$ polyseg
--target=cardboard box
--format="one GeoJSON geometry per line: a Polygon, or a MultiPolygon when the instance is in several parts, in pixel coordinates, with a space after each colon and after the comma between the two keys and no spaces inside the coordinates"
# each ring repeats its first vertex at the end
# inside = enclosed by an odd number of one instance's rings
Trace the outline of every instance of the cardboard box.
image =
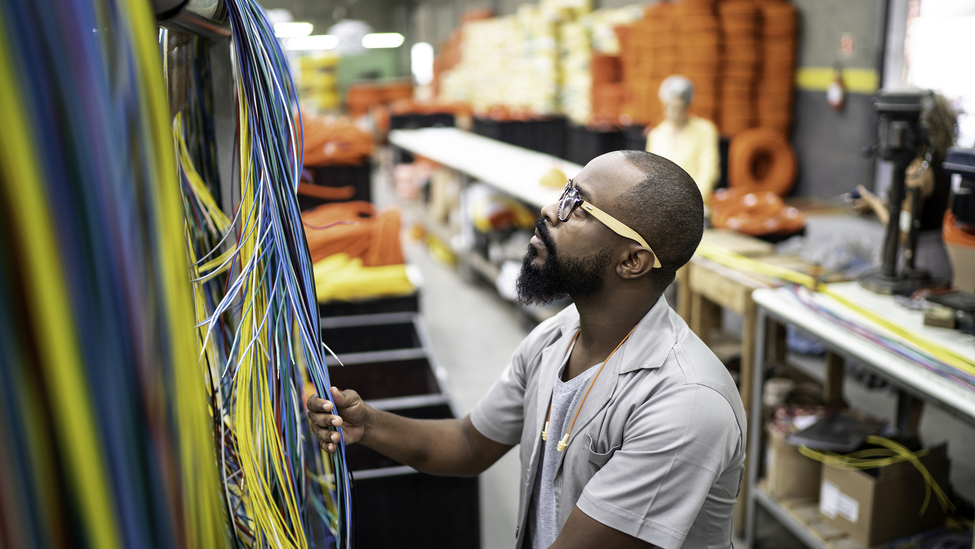
{"type": "Polygon", "coordinates": [[[975,292],[975,248],[961,245],[950,242],[945,242],[945,247],[953,268],[953,285],[959,289],[969,292],[975,292]]]}
{"type": "MultiPolygon", "coordinates": [[[[820,498],[820,514],[824,516],[828,524],[850,535],[855,541],[869,547],[941,525],[945,519],[945,514],[933,492],[924,515],[919,515],[925,496],[925,482],[916,468],[910,462],[902,462],[879,468],[877,478],[861,470],[843,470],[823,465],[820,498]]],[[[947,491],[949,465],[945,444],[930,449],[920,460],[941,488],[947,491]]]]}
{"type": "Polygon", "coordinates": [[[793,497],[807,498],[814,500],[819,496],[820,490],[821,463],[800,454],[797,447],[785,441],[785,435],[772,428],[767,428],[768,438],[766,461],[766,488],[769,494],[776,498],[793,497]]]}

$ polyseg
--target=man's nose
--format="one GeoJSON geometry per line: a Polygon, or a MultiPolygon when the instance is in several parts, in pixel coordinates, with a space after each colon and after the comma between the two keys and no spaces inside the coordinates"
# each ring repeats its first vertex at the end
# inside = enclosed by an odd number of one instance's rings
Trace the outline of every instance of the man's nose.
{"type": "Polygon", "coordinates": [[[550,225],[556,225],[559,221],[558,216],[559,202],[553,202],[541,208],[541,216],[547,220],[550,225]]]}

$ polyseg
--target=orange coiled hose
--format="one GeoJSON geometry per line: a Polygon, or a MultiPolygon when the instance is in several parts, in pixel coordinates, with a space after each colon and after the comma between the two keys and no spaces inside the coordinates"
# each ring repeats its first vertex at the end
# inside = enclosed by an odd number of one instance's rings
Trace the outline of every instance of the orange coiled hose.
{"type": "Polygon", "coordinates": [[[326,204],[301,213],[307,240],[313,263],[340,252],[345,252],[350,258],[362,258],[364,266],[379,266],[405,263],[400,239],[401,213],[399,207],[390,207],[378,212],[371,203],[363,201],[346,202],[326,204]]]}
{"type": "Polygon", "coordinates": [[[803,214],[794,208],[785,206],[779,196],[770,192],[751,192],[741,189],[720,189],[713,194],[709,202],[712,212],[712,226],[719,228],[729,228],[748,235],[757,236],[775,234],[787,234],[799,231],[805,224],[803,214]]]}
{"type": "Polygon", "coordinates": [[[781,133],[771,128],[753,128],[740,133],[732,139],[729,148],[729,170],[728,177],[729,187],[746,189],[750,191],[765,191],[772,192],[780,196],[785,196],[793,186],[797,168],[795,155],[791,146],[781,133]]]}
{"type": "Polygon", "coordinates": [[[361,164],[371,153],[373,144],[371,135],[355,126],[349,119],[309,115],[305,114],[301,118],[304,135],[304,166],[313,167],[361,164]]]}

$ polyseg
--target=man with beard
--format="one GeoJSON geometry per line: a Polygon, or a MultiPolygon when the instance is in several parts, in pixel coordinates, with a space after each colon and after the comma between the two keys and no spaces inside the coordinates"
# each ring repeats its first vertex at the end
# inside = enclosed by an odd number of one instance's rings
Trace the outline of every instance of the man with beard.
{"type": "Polygon", "coordinates": [[[533,330],[517,348],[508,367],[466,418],[445,420],[413,420],[365,406],[355,391],[331,389],[339,413],[333,415],[331,402],[313,396],[307,403],[314,432],[328,452],[334,451],[339,435],[328,427],[342,427],[346,444],[359,442],[420,471],[436,475],[479,475],[518,443],[523,467],[518,526],[515,533],[517,548],[731,548],[732,511],[743,473],[746,419],[737,389],[724,366],[660,297],[679,268],[692,258],[703,231],[703,201],[695,182],[673,162],[643,151],[618,151],[595,158],[566,187],[560,200],[543,208],[516,287],[523,303],[544,303],[568,295],[574,303],[533,330]]]}

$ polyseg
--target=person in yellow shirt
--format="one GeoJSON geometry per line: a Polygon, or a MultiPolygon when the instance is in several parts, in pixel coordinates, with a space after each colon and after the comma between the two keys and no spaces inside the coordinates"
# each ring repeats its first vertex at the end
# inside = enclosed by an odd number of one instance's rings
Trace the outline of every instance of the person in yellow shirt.
{"type": "Polygon", "coordinates": [[[691,80],[679,75],[673,75],[663,80],[658,95],[663,107],[665,119],[650,131],[647,138],[646,151],[662,156],[674,162],[683,169],[693,178],[700,190],[706,204],[711,193],[720,176],[720,161],[718,147],[718,132],[715,124],[708,120],[688,114],[687,110],[693,98],[694,88],[691,80]]]}

